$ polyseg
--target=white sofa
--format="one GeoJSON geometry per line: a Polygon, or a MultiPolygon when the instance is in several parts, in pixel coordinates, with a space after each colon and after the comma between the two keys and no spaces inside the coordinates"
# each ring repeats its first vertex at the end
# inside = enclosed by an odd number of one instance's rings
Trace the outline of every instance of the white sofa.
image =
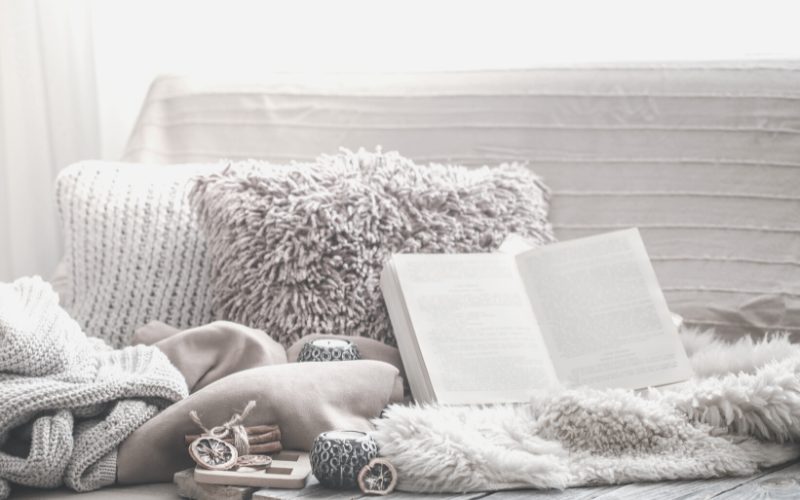
{"type": "Polygon", "coordinates": [[[153,83],[125,149],[123,161],[168,164],[254,158],[283,163],[338,151],[339,147],[394,150],[418,162],[452,162],[474,167],[514,161],[527,163],[553,190],[550,218],[558,238],[564,240],[638,225],[670,307],[690,323],[732,337],[784,330],[800,340],[800,62],[774,61],[558,68],[509,71],[397,74],[270,74],[248,78],[229,77],[161,76],[153,83]]]}
{"type": "MultiPolygon", "coordinates": [[[[697,327],[712,328],[731,337],[779,330],[800,336],[800,62],[768,62],[536,69],[527,71],[377,75],[333,74],[274,74],[251,78],[225,77],[161,76],[153,84],[125,150],[124,161],[167,165],[233,159],[258,158],[278,162],[308,160],[341,147],[394,150],[419,162],[450,162],[473,166],[513,161],[526,162],[553,190],[550,219],[560,240],[626,227],[639,226],[670,307],[697,327]]],[[[84,496],[126,494],[128,498],[175,497],[173,485],[141,485],[93,492],[84,496]]],[[[72,493],[19,489],[13,497],[73,498],[72,493]]],[[[56,280],[63,292],[65,274],[56,280]]]]}

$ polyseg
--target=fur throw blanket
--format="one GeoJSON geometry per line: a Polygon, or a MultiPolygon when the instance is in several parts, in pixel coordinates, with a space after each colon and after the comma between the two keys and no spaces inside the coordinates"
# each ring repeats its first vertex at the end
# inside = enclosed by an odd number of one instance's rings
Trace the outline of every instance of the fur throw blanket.
{"type": "Polygon", "coordinates": [[[785,336],[774,336],[757,343],[747,337],[733,344],[716,339],[712,334],[688,331],[681,334],[696,377],[680,385],[646,391],[571,389],[533,395],[530,404],[487,407],[429,406],[391,406],[381,418],[373,421],[380,453],[398,467],[398,490],[424,492],[462,492],[525,488],[558,488],[643,481],[708,478],[729,475],[748,475],[759,469],[800,457],[800,446],[794,443],[800,436],[800,345],[792,345],[785,336]]]}
{"type": "Polygon", "coordinates": [[[0,500],[10,495],[9,482],[50,489],[64,484],[77,491],[87,491],[111,484],[116,480],[117,446],[138,427],[166,406],[187,396],[188,391],[184,378],[158,348],[142,346],[129,347],[123,350],[111,350],[102,340],[87,338],[79,326],[58,304],[58,295],[38,277],[20,279],[10,284],[0,284],[0,500]]]}

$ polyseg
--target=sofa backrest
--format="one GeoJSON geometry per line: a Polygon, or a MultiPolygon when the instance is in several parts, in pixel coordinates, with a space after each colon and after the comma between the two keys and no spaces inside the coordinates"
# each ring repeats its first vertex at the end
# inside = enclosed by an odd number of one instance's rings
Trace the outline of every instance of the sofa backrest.
{"type": "Polygon", "coordinates": [[[274,74],[253,78],[162,76],[154,82],[125,150],[124,161],[167,164],[253,158],[283,163],[335,152],[341,147],[394,150],[418,162],[450,162],[473,166],[525,161],[553,190],[550,218],[558,238],[564,240],[638,225],[671,310],[684,316],[688,323],[732,336],[785,330],[800,338],[800,62],[764,62],[538,69],[534,70],[403,74],[274,74]]]}

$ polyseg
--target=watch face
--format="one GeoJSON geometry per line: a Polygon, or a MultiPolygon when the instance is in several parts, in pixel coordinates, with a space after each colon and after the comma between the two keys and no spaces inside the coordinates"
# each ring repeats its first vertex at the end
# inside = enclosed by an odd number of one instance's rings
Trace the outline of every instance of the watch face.
{"type": "Polygon", "coordinates": [[[238,458],[238,454],[236,449],[233,445],[216,438],[210,437],[201,437],[192,442],[189,448],[190,454],[200,467],[212,470],[226,470],[232,468],[236,463],[238,458]]]}

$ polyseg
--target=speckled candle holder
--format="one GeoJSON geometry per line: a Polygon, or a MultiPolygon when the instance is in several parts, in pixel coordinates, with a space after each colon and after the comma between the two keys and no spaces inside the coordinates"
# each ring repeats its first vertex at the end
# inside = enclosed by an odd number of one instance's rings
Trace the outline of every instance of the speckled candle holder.
{"type": "Polygon", "coordinates": [[[358,475],[361,469],[377,456],[377,444],[371,436],[363,432],[357,431],[332,431],[320,434],[315,440],[309,456],[313,474],[323,486],[336,489],[349,489],[358,487],[358,475]]]}
{"type": "Polygon", "coordinates": [[[297,362],[320,362],[357,360],[361,359],[361,355],[356,345],[352,341],[341,339],[316,339],[308,342],[302,347],[298,355],[297,362]]]}

